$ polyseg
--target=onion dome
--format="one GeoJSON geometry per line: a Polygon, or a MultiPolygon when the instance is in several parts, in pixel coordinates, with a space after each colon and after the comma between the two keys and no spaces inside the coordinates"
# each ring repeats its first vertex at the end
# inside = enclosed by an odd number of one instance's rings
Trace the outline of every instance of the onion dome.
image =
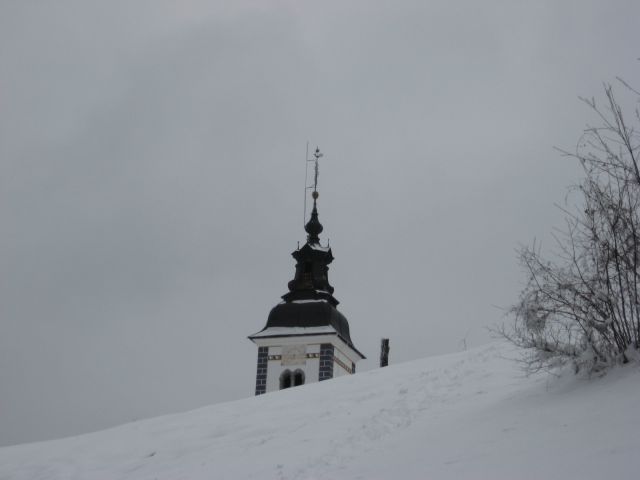
{"type": "Polygon", "coordinates": [[[308,235],[307,239],[307,243],[312,244],[319,244],[319,234],[323,231],[323,227],[318,218],[318,213],[316,203],[318,196],[318,191],[313,191],[314,204],[310,219],[305,226],[305,230],[308,235]]]}

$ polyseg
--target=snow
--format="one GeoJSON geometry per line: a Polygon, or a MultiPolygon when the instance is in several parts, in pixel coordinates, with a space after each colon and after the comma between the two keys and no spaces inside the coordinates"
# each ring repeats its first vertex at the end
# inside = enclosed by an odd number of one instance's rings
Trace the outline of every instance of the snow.
{"type": "Polygon", "coordinates": [[[327,252],[331,250],[331,248],[327,245],[328,246],[323,246],[319,244],[309,244],[310,247],[314,250],[325,252],[327,252]]]}
{"type": "Polygon", "coordinates": [[[588,380],[566,375],[555,377],[546,374],[524,377],[510,358],[516,354],[510,346],[500,343],[456,354],[420,360],[224,404],[220,404],[185,413],[145,420],[88,435],[0,449],[0,479],[101,479],[191,479],[541,479],[637,478],[640,382],[640,369],[636,364],[614,370],[604,377],[588,380]]]}
{"type": "Polygon", "coordinates": [[[250,336],[250,338],[271,337],[279,336],[300,335],[330,334],[337,334],[336,330],[331,326],[318,326],[314,327],[272,327],[257,333],[250,336]]]}
{"type": "MultiPolygon", "coordinates": [[[[293,300],[290,302],[282,301],[278,303],[280,304],[293,303],[301,304],[308,303],[320,303],[325,302],[323,303],[327,303],[329,302],[325,299],[302,299],[298,300],[293,300]]],[[[324,291],[317,290],[317,292],[320,292],[325,293],[324,291]]]]}

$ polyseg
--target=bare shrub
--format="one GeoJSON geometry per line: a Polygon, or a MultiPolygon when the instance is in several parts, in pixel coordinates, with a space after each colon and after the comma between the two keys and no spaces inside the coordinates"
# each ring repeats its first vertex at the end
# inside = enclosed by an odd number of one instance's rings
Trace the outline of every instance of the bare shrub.
{"type": "Polygon", "coordinates": [[[599,126],[587,126],[574,152],[561,151],[563,155],[577,159],[583,167],[584,177],[580,184],[572,188],[570,196],[580,207],[564,206],[566,228],[555,235],[558,251],[553,260],[545,258],[536,244],[519,250],[519,259],[527,274],[526,284],[517,302],[509,311],[513,321],[510,326],[501,328],[500,333],[518,346],[528,349],[527,369],[547,368],[571,362],[576,370],[597,371],[616,363],[625,363],[636,356],[640,345],[640,215],[640,169],[638,163],[640,114],[638,108],[640,93],[619,79],[626,92],[633,96],[636,106],[627,120],[610,84],[604,85],[605,101],[601,107],[594,99],[580,99],[597,115],[599,126]]]}

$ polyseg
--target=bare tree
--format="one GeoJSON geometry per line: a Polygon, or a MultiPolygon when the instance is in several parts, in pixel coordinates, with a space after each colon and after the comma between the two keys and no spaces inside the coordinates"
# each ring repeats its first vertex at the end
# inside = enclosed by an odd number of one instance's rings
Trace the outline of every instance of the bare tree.
{"type": "Polygon", "coordinates": [[[517,302],[509,311],[514,321],[511,326],[501,328],[500,333],[516,344],[529,350],[525,365],[530,369],[547,368],[570,361],[577,370],[597,371],[615,363],[625,363],[637,356],[640,345],[640,174],[639,158],[640,132],[632,125],[640,125],[639,93],[620,79],[620,84],[634,97],[636,107],[629,123],[615,97],[612,85],[604,84],[605,102],[601,107],[594,99],[581,99],[597,115],[599,126],[587,126],[574,152],[560,151],[565,155],[578,160],[584,169],[584,180],[571,190],[580,207],[564,207],[566,229],[554,235],[559,251],[552,261],[544,258],[537,244],[520,250],[519,259],[527,274],[527,282],[517,302]]]}

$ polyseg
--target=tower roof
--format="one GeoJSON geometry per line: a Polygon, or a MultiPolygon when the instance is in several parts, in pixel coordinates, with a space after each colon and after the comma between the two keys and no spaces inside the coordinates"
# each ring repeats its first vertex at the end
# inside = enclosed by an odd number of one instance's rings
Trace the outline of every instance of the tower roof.
{"type": "Polygon", "coordinates": [[[366,358],[353,344],[350,335],[348,322],[342,313],[338,311],[336,307],[326,300],[319,299],[317,300],[296,300],[289,302],[281,302],[270,311],[266,325],[261,331],[249,337],[250,339],[257,338],[314,335],[323,334],[335,334],[357,353],[362,358],[366,358]]]}

